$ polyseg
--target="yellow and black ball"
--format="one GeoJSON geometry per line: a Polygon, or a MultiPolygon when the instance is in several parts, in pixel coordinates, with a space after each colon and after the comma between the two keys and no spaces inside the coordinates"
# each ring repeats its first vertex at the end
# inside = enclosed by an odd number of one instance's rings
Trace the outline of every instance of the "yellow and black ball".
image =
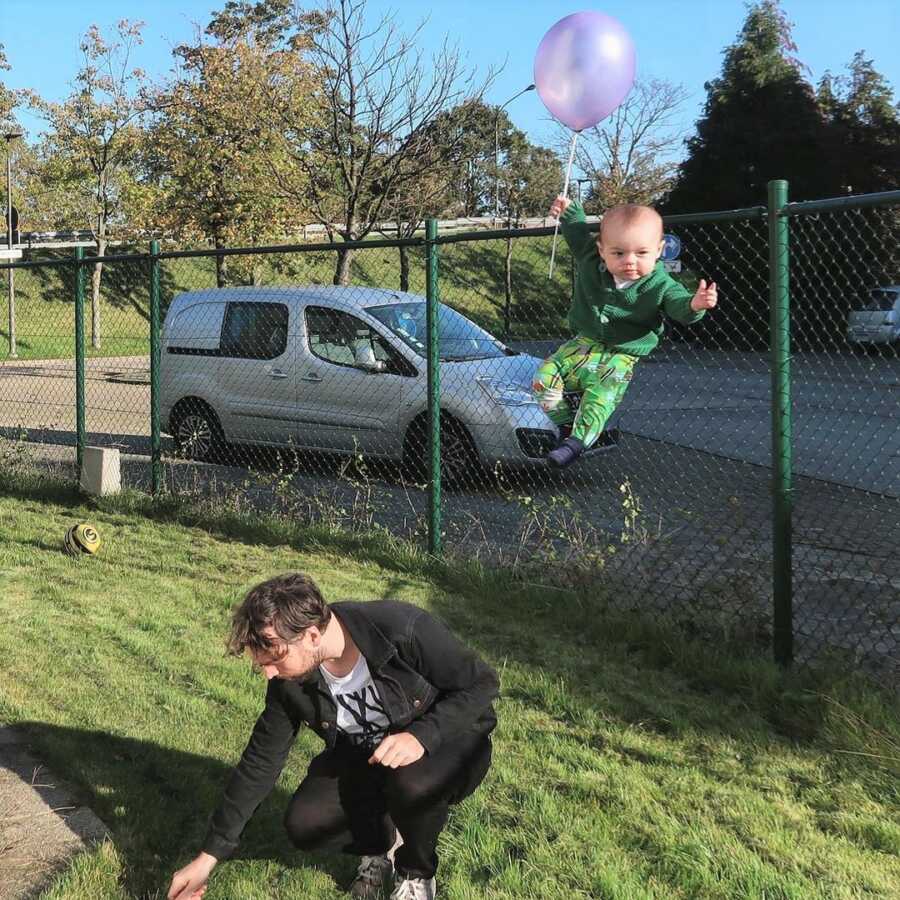
{"type": "Polygon", "coordinates": [[[64,537],[64,546],[69,555],[78,556],[83,554],[92,555],[99,550],[101,543],[98,531],[93,525],[86,523],[78,523],[67,530],[64,537]]]}

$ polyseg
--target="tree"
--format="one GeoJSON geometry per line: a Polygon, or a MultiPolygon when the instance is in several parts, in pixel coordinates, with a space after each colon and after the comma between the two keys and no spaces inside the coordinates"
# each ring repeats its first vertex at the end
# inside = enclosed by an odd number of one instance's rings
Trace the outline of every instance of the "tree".
{"type": "MultiPolygon", "coordinates": [[[[622,203],[652,204],[672,188],[678,165],[674,155],[683,137],[672,125],[672,117],[688,96],[683,87],[658,79],[639,81],[624,102],[602,123],[589,129],[581,135],[576,148],[576,165],[591,181],[590,202],[586,204],[594,212],[622,203]]],[[[565,143],[568,148],[568,132],[565,143]]]]}
{"type": "MultiPolygon", "coordinates": [[[[384,192],[383,214],[379,229],[385,236],[401,239],[411,239],[421,228],[426,217],[439,217],[445,208],[448,188],[455,172],[452,146],[441,145],[429,131],[425,130],[420,134],[416,151],[407,155],[400,165],[400,176],[388,185],[374,184],[374,193],[384,192]],[[410,168],[418,174],[415,179],[404,177],[410,168]]],[[[398,251],[400,263],[399,286],[401,291],[409,291],[409,247],[399,246],[398,251]]],[[[388,140],[385,153],[389,154],[393,149],[393,142],[388,140]]]]}
{"type": "MultiPolygon", "coordinates": [[[[156,116],[148,145],[147,169],[151,174],[146,195],[147,219],[183,240],[208,239],[218,250],[231,245],[247,245],[282,236],[308,211],[305,204],[291,203],[273,187],[272,164],[284,140],[269,114],[273,95],[284,113],[289,110],[294,129],[303,129],[309,123],[310,68],[298,55],[278,42],[278,32],[251,17],[235,19],[233,9],[227,8],[220,19],[191,45],[181,45],[173,51],[179,63],[178,77],[154,93],[156,116]]],[[[228,282],[226,256],[217,255],[217,280],[220,287],[228,282]]]]}
{"type": "MultiPolygon", "coordinates": [[[[130,57],[135,46],[141,43],[142,23],[122,19],[116,27],[118,40],[107,41],[96,26],[89,28],[80,45],[85,63],[76,75],[73,93],[62,103],[45,101],[32,91],[27,93],[31,107],[48,122],[50,129],[44,136],[43,158],[47,164],[42,176],[70,197],[70,202],[81,206],[88,215],[98,256],[105,256],[112,224],[124,224],[123,190],[134,177],[132,166],[138,155],[142,140],[141,121],[146,109],[141,92],[147,80],[140,69],[130,67],[130,57]]],[[[101,347],[101,324],[100,295],[102,263],[95,263],[92,273],[91,309],[91,347],[101,347]]]]}
{"type": "MultiPolygon", "coordinates": [[[[495,107],[488,107],[478,99],[463,103],[437,116],[433,122],[419,131],[407,157],[401,164],[401,175],[386,192],[384,219],[393,222],[392,232],[401,238],[413,237],[427,216],[479,215],[493,202],[493,190],[499,176],[494,159],[495,121],[498,132],[502,121],[504,143],[511,126],[509,118],[495,107]],[[407,170],[414,172],[416,177],[407,177],[407,170]]],[[[407,290],[409,281],[408,247],[400,247],[401,273],[401,290],[407,290]]],[[[381,184],[376,184],[376,194],[382,190],[381,184]]],[[[387,142],[390,148],[398,138],[387,142]]]]}
{"type": "Polygon", "coordinates": [[[829,144],[833,176],[841,193],[866,193],[897,189],[900,184],[900,118],[891,87],[862,51],[858,51],[847,67],[848,75],[835,77],[828,71],[819,83],[817,98],[831,132],[829,144]]]}
{"type": "MultiPolygon", "coordinates": [[[[10,122],[13,118],[13,111],[17,104],[17,100],[15,92],[6,87],[3,83],[0,83],[0,122],[10,122]]],[[[0,42],[0,72],[5,71],[9,71],[11,67],[8,62],[5,52],[4,45],[0,42]]]]}
{"type": "Polygon", "coordinates": [[[822,195],[827,189],[827,175],[820,164],[825,125],[811,85],[803,78],[802,66],[793,55],[797,48],[792,39],[791,26],[776,0],[761,0],[750,7],[737,41],[725,49],[721,75],[706,84],[707,98],[703,115],[696,125],[696,134],[687,141],[688,156],[680,166],[676,184],[665,204],[667,212],[692,212],[754,205],[765,201],[767,181],[776,178],[790,179],[792,199],[808,199],[822,195]]]}
{"type": "MultiPolygon", "coordinates": [[[[799,259],[824,259],[831,288],[823,311],[823,293],[819,273],[807,273],[802,265],[794,267],[792,297],[795,319],[802,325],[806,318],[812,327],[805,330],[823,337],[826,343],[843,342],[848,312],[870,288],[897,282],[900,272],[894,248],[900,243],[900,216],[894,208],[858,212],[825,214],[817,229],[794,227],[792,234],[792,250],[799,259]],[[826,328],[821,327],[824,311],[826,328]]],[[[834,76],[828,71],[819,83],[817,97],[827,124],[827,143],[823,145],[823,162],[827,165],[832,184],[829,194],[865,194],[900,188],[900,116],[890,85],[860,50],[847,66],[847,74],[834,76]]]]}
{"type": "MultiPolygon", "coordinates": [[[[298,132],[289,112],[274,103],[272,108],[286,137],[285,162],[272,167],[279,187],[286,195],[309,201],[315,219],[323,225],[330,241],[357,241],[366,237],[386,213],[388,200],[398,190],[406,191],[429,173],[433,155],[423,150],[430,127],[442,113],[463,101],[480,97],[492,76],[474,86],[474,75],[464,72],[458,51],[447,45],[428,63],[413,43],[421,27],[408,37],[400,34],[391,15],[370,26],[365,22],[365,0],[338,0],[327,7],[320,25],[306,32],[311,43],[307,55],[323,83],[315,95],[320,126],[298,132]]],[[[334,283],[348,284],[352,251],[339,248],[334,283]]]]}
{"type": "MultiPolygon", "coordinates": [[[[503,137],[501,145],[503,152],[503,162],[498,173],[501,208],[504,212],[507,229],[518,228],[523,217],[543,214],[562,185],[563,169],[559,158],[552,149],[531,144],[520,129],[511,128],[503,137]]],[[[507,236],[504,260],[503,334],[506,339],[511,334],[512,321],[513,293],[512,260],[513,239],[507,236]]]]}

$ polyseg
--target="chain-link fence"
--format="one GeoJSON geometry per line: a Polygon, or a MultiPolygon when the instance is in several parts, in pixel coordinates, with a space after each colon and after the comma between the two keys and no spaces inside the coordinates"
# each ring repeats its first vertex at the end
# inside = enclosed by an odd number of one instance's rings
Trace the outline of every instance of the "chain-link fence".
{"type": "MultiPolygon", "coordinates": [[[[127,254],[104,261],[95,305],[96,260],[35,260],[14,265],[17,356],[0,362],[1,433],[51,445],[98,444],[122,449],[124,483],[155,490],[214,492],[228,482],[256,505],[278,504],[293,515],[354,527],[382,526],[441,550],[517,567],[525,576],[560,589],[601,591],[616,605],[663,612],[692,627],[713,625],[749,641],[774,644],[779,658],[806,660],[834,652],[879,672],[900,671],[900,354],[900,262],[897,251],[900,194],[786,205],[773,193],[768,207],[668,218],[664,228],[682,244],[672,276],[693,293],[701,278],[718,282],[720,305],[697,324],[669,323],[658,347],[629,364],[611,416],[587,451],[568,469],[552,468],[546,458],[565,435],[531,395],[536,372],[574,334],[566,320],[577,267],[561,238],[550,278],[552,228],[366,242],[218,252],[127,254]]],[[[554,418],[586,417],[584,378],[563,384],[554,418]]],[[[594,373],[600,381],[617,374],[606,358],[594,373]]]]}

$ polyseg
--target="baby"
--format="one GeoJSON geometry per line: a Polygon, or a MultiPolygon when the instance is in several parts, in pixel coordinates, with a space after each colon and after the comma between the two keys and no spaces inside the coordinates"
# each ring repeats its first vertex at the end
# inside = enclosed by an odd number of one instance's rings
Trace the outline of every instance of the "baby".
{"type": "Polygon", "coordinates": [[[561,469],[571,464],[596,442],[609,418],[624,396],[637,362],[656,347],[663,332],[663,314],[688,325],[698,321],[717,303],[716,285],[702,280],[693,295],[667,273],[659,260],[664,244],[662,217],[648,206],[628,205],[612,207],[602,218],[599,237],[590,233],[581,204],[561,196],[552,203],[549,214],[560,219],[561,229],[576,261],[576,280],[568,320],[576,335],[540,364],[534,378],[533,389],[536,399],[559,430],[560,442],[548,455],[549,465],[561,469]],[[577,415],[564,397],[564,391],[582,393],[577,415]]]}

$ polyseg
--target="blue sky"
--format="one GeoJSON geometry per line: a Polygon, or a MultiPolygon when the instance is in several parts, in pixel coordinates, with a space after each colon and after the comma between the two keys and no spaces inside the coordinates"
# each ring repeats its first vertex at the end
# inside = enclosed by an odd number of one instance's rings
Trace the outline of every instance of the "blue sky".
{"type": "MultiPolygon", "coordinates": [[[[700,112],[705,97],[704,82],[719,74],[722,49],[735,38],[747,10],[743,0],[607,0],[597,3],[538,0],[452,0],[431,4],[406,0],[369,0],[368,7],[373,17],[391,9],[404,30],[411,30],[426,14],[429,18],[420,37],[426,50],[437,47],[446,36],[458,44],[470,64],[485,72],[489,65],[506,66],[487,97],[488,102],[503,103],[532,81],[534,54],[543,35],[560,17],[586,9],[596,9],[620,19],[636,42],[639,76],[662,78],[683,85],[690,95],[680,114],[680,125],[689,130],[700,112]]],[[[171,65],[171,48],[192,36],[194,23],[206,24],[210,11],[225,5],[209,0],[86,0],[78,4],[68,0],[1,0],[0,36],[13,70],[1,75],[9,88],[30,87],[49,99],[62,99],[81,61],[78,49],[79,38],[91,24],[98,24],[106,34],[120,17],[145,21],[144,43],[135,61],[153,76],[164,77],[171,65]]],[[[782,4],[793,24],[799,57],[809,66],[814,83],[826,69],[841,71],[857,50],[864,50],[897,93],[900,88],[900,53],[896,52],[900,28],[900,4],[895,0],[784,0],[782,4]]],[[[537,143],[552,143],[556,130],[535,92],[527,93],[506,107],[511,119],[537,143]]],[[[25,114],[19,120],[33,134],[40,124],[25,114]]]]}

